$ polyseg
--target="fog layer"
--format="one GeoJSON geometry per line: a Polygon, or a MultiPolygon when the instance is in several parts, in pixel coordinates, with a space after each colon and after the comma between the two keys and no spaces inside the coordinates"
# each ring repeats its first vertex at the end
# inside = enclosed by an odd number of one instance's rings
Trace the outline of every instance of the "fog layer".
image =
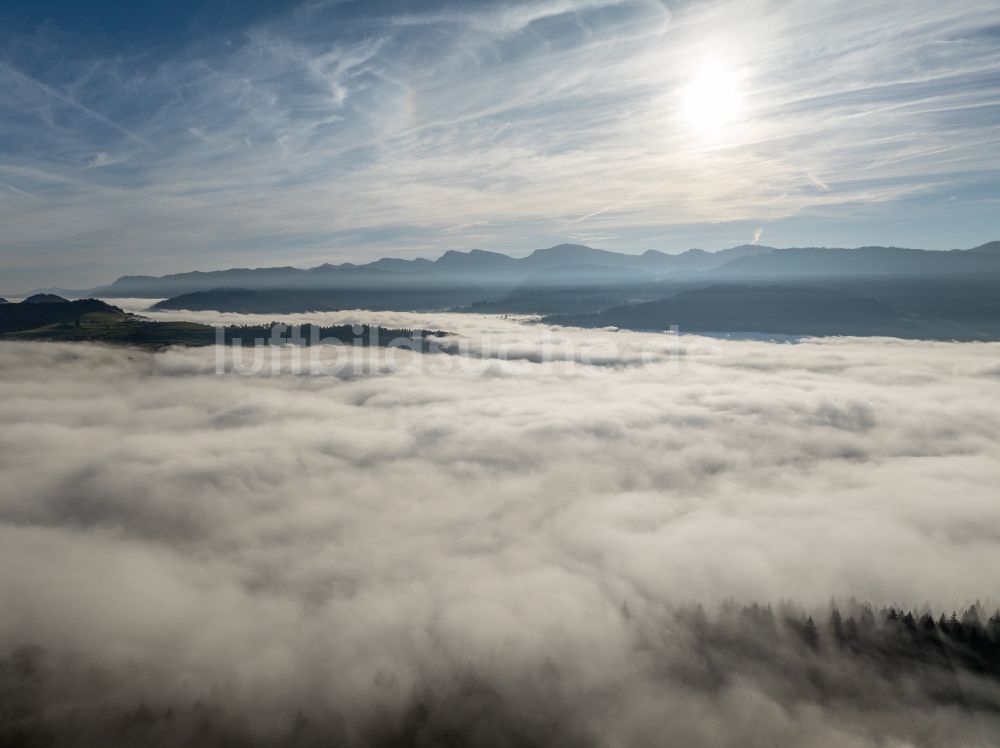
{"type": "MultiPolygon", "coordinates": [[[[468,743],[499,744],[512,718],[524,742],[623,745],[873,744],[888,738],[920,744],[978,743],[993,729],[992,707],[970,722],[961,705],[938,705],[931,720],[920,697],[867,717],[833,704],[805,703],[745,676],[724,679],[707,691],[649,665],[651,650],[677,665],[691,652],[690,629],[676,611],[702,604],[711,614],[723,600],[795,603],[809,611],[825,610],[831,598],[946,610],[999,597],[1000,345],[832,339],[778,345],[606,331],[551,330],[513,320],[455,315],[366,314],[363,321],[455,330],[473,357],[362,350],[338,352],[369,363],[322,376],[272,366],[260,375],[218,374],[216,349],[148,351],[77,344],[0,343],[0,647],[36,644],[62,658],[61,672],[95,666],[108,674],[104,695],[113,705],[219,703],[253,735],[278,735],[295,714],[335,721],[344,741],[362,741],[368,726],[413,719],[413,701],[468,700],[470,678],[494,694],[487,727],[464,727],[468,743]]],[[[351,318],[340,313],[309,317],[324,324],[351,318]]]]}

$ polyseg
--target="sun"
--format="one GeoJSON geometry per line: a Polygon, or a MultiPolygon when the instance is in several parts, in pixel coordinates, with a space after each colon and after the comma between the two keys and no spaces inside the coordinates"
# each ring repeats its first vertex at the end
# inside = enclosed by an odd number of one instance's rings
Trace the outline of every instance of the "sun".
{"type": "Polygon", "coordinates": [[[743,74],[739,69],[729,68],[722,65],[708,65],[699,70],[678,92],[681,118],[688,128],[701,136],[716,137],[725,132],[742,119],[744,112],[743,74]]]}

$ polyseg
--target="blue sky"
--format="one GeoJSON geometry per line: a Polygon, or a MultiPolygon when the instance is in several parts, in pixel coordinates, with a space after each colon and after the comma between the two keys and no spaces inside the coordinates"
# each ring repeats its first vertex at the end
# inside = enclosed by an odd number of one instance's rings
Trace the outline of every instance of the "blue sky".
{"type": "Polygon", "coordinates": [[[7,0],[0,8],[0,291],[9,293],[41,286],[90,286],[123,274],[439,255],[446,250],[478,247],[518,253],[567,240],[626,251],[719,248],[755,240],[775,246],[889,244],[943,249],[970,246],[1000,237],[1000,5],[993,0],[883,2],[740,0],[692,3],[655,0],[525,0],[509,3],[219,0],[145,3],[86,0],[7,0]]]}

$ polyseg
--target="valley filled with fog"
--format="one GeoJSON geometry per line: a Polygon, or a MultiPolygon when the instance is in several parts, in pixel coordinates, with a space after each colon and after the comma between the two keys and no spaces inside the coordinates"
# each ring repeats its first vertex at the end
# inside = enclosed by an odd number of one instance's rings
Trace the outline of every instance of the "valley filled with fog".
{"type": "Polygon", "coordinates": [[[997,748],[1000,738],[1000,5],[997,0],[181,0],[0,0],[0,748],[997,748]]]}
{"type": "MultiPolygon", "coordinates": [[[[832,603],[847,613],[866,603],[948,615],[977,603],[984,624],[994,609],[1000,541],[996,478],[1000,471],[1000,344],[829,338],[780,343],[542,326],[525,319],[453,314],[340,312],[283,317],[282,322],[361,323],[446,330],[459,355],[340,347],[341,366],[313,372],[295,348],[259,349],[268,362],[251,376],[232,369],[234,351],[213,347],[154,351],[80,343],[0,342],[0,599],[0,647],[11,654],[0,673],[45,672],[24,713],[57,735],[67,713],[109,745],[108,730],[139,730],[148,744],[181,742],[230,744],[246,731],[255,743],[441,744],[454,732],[470,745],[646,745],[657,740],[686,745],[827,745],[986,744],[999,726],[995,680],[954,665],[945,698],[928,666],[903,674],[837,651],[826,626],[832,603]],[[707,626],[724,627],[728,611],[753,603],[772,606],[777,623],[765,645],[745,631],[729,636],[722,661],[692,643],[707,626]],[[807,616],[820,627],[818,642],[794,635],[807,616]]],[[[270,321],[251,315],[164,312],[163,318],[232,324],[270,321]]],[[[135,312],[149,303],[117,301],[135,312]]]]}

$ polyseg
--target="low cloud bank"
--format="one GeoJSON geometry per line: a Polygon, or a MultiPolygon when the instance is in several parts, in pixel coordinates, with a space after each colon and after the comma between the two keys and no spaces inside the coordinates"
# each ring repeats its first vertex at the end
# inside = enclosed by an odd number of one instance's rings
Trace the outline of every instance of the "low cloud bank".
{"type": "MultiPolygon", "coordinates": [[[[761,745],[989,744],[999,704],[988,659],[965,661],[969,643],[948,641],[948,659],[891,655],[891,644],[844,649],[829,632],[829,600],[863,599],[920,612],[961,612],[977,599],[987,640],[1000,560],[1000,507],[994,497],[1000,466],[1000,345],[838,339],[786,345],[684,338],[703,352],[680,360],[663,335],[563,330],[554,333],[578,345],[609,346],[598,363],[535,364],[544,329],[510,320],[444,315],[367,315],[364,321],[453,330],[472,340],[506,341],[527,355],[448,369],[381,366],[382,351],[343,351],[372,361],[363,375],[217,376],[212,349],[144,351],[77,344],[0,343],[0,575],[2,671],[6,725],[49,732],[65,742],[196,744],[306,744],[309,740],[352,744],[761,745]],[[739,625],[729,644],[729,600],[774,603],[774,634],[739,625]],[[801,628],[811,613],[819,631],[815,642],[801,628]],[[653,350],[642,366],[631,355],[653,350]]],[[[340,313],[303,319],[328,324],[350,316],[340,313]]]]}

